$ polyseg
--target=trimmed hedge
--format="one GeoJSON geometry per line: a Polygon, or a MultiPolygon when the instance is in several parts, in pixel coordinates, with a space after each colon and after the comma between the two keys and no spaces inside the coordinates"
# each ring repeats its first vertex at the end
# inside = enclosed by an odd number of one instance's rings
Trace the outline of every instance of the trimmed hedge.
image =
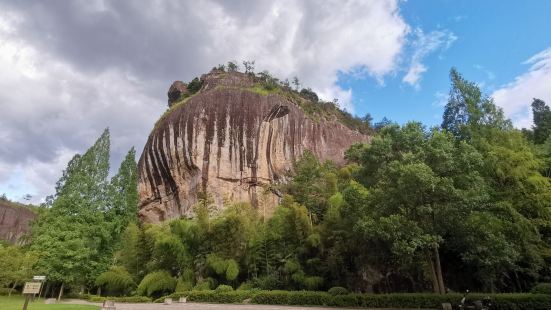
{"type": "MultiPolygon", "coordinates": [[[[441,295],[425,293],[401,294],[350,294],[333,296],[327,292],[307,291],[275,291],[241,290],[226,292],[219,292],[212,290],[206,291],[191,291],[174,293],[166,297],[172,298],[187,297],[187,301],[196,302],[219,303],[248,303],[274,305],[299,305],[368,308],[429,308],[436,309],[443,303],[458,303],[462,299],[462,294],[451,294],[441,295]]],[[[489,296],[496,309],[505,310],[551,310],[551,295],[541,294],[521,293],[523,294],[469,294],[469,300],[477,300],[489,296]]],[[[139,296],[127,297],[105,297],[91,296],[90,301],[101,302],[107,299],[117,302],[152,302],[149,298],[139,296]]],[[[155,300],[162,303],[165,297],[155,300]]]]}
{"type": "Polygon", "coordinates": [[[153,300],[151,298],[143,296],[138,296],[116,297],[105,297],[93,295],[86,299],[92,302],[103,302],[107,300],[108,300],[120,303],[145,303],[150,302],[153,300]]]}
{"type": "Polygon", "coordinates": [[[535,286],[534,287],[531,292],[537,294],[551,294],[551,283],[540,283],[535,286]]]}
{"type": "Polygon", "coordinates": [[[180,293],[176,293],[166,296],[172,298],[177,298],[181,297],[186,296],[188,301],[198,302],[217,303],[242,303],[246,300],[252,298],[258,291],[241,290],[224,292],[217,292],[213,290],[206,291],[193,291],[180,293]]]}
{"type": "MultiPolygon", "coordinates": [[[[346,307],[379,308],[437,308],[443,303],[458,303],[463,295],[459,294],[449,294],[445,295],[427,294],[355,294],[333,296],[326,292],[296,291],[262,291],[252,297],[251,303],[262,304],[287,305],[300,305],[323,306],[346,307]]],[[[538,310],[551,309],[551,296],[540,294],[495,294],[491,295],[479,294],[471,294],[468,298],[474,300],[490,296],[497,309],[504,310],[538,310]]]]}

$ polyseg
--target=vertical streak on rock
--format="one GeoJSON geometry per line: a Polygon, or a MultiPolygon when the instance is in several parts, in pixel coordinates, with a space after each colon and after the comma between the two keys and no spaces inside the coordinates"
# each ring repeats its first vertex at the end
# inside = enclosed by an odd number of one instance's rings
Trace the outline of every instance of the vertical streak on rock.
{"type": "MultiPolygon", "coordinates": [[[[197,192],[205,190],[212,194],[219,209],[225,196],[237,202],[243,200],[256,204],[259,185],[286,181],[285,175],[293,169],[293,164],[305,149],[310,149],[322,160],[330,159],[339,164],[343,163],[343,152],[352,143],[369,140],[369,138],[347,128],[336,121],[324,120],[314,121],[305,115],[296,104],[277,94],[261,95],[248,90],[250,77],[236,73],[218,73],[201,78],[206,80],[202,91],[183,104],[174,106],[172,111],[159,122],[150,136],[139,161],[140,216],[144,221],[155,222],[181,215],[192,216],[192,206],[197,202],[197,192]],[[281,106],[287,106],[286,111],[280,110],[281,106]]],[[[277,196],[271,196],[266,199],[272,209],[277,202],[277,196]]]]}

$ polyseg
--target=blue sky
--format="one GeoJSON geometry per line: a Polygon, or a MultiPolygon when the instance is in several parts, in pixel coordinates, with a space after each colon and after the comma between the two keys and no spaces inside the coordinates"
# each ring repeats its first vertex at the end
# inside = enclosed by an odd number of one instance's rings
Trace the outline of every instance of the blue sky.
{"type": "Polygon", "coordinates": [[[448,72],[454,66],[468,79],[477,83],[519,128],[531,126],[530,102],[534,96],[551,103],[551,1],[351,0],[239,0],[161,1],[99,0],[49,1],[46,6],[41,0],[14,1],[0,0],[0,172],[0,192],[17,201],[28,193],[33,196],[32,202],[38,203],[54,192],[55,184],[71,157],[86,150],[107,126],[111,131],[111,169],[115,170],[128,150],[134,145],[138,157],[155,122],[166,109],[166,93],[173,80],[188,81],[208,71],[215,65],[229,61],[256,60],[256,71],[268,70],[281,79],[298,76],[305,87],[309,86],[325,100],[338,99],[342,107],[360,116],[370,113],[376,122],[385,116],[399,123],[415,120],[430,126],[439,125],[449,89],[448,72]]]}
{"type": "Polygon", "coordinates": [[[383,86],[369,77],[358,79],[350,75],[341,75],[338,82],[343,88],[353,88],[353,103],[357,114],[371,113],[376,121],[385,116],[400,123],[412,120],[420,121],[428,125],[439,125],[443,111],[442,100],[446,100],[449,89],[448,73],[451,67],[455,67],[469,80],[477,82],[484,92],[490,95],[499,87],[511,82],[530,67],[522,63],[539,52],[551,47],[551,1],[447,1],[409,1],[402,3],[401,12],[404,18],[412,28],[420,28],[426,31],[449,31],[458,38],[445,50],[437,50],[427,56],[424,61],[428,69],[423,75],[418,89],[403,83],[401,74],[386,76],[383,86]]]}

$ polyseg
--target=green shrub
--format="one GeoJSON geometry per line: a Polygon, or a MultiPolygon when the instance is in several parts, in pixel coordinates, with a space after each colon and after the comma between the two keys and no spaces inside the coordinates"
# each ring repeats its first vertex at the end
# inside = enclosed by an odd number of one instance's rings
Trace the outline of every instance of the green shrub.
{"type": "Polygon", "coordinates": [[[333,287],[328,290],[328,293],[334,296],[341,295],[347,295],[349,293],[347,289],[343,287],[333,287]]]}
{"type": "Polygon", "coordinates": [[[534,287],[531,292],[535,294],[551,294],[551,283],[540,283],[535,286],[534,287]]]}
{"type": "MultiPolygon", "coordinates": [[[[7,295],[8,295],[11,289],[9,288],[0,288],[0,296],[7,295]]],[[[12,294],[14,294],[19,293],[15,290],[13,290],[12,294]]]]}
{"type": "Polygon", "coordinates": [[[99,275],[96,279],[95,284],[99,287],[104,288],[108,294],[122,295],[130,293],[134,289],[136,285],[129,272],[123,267],[115,266],[109,270],[99,275]]]}
{"type": "Polygon", "coordinates": [[[220,293],[225,292],[229,292],[234,291],[233,287],[228,285],[222,285],[224,284],[220,285],[215,289],[215,292],[220,293]]]}
{"type": "Polygon", "coordinates": [[[270,275],[266,276],[265,276],[254,278],[251,282],[252,286],[256,288],[258,288],[262,290],[272,290],[277,289],[280,287],[280,283],[278,278],[274,276],[270,275]]]}
{"type": "Polygon", "coordinates": [[[157,271],[148,274],[144,277],[137,289],[137,294],[140,295],[151,296],[158,297],[164,294],[173,292],[176,286],[176,281],[168,272],[164,271],[157,271]]]}
{"type": "MultiPolygon", "coordinates": [[[[459,294],[448,294],[444,295],[430,294],[356,294],[338,295],[334,296],[326,292],[300,291],[262,291],[253,295],[251,302],[258,304],[289,305],[302,305],[344,307],[379,308],[437,308],[443,303],[448,302],[455,303],[459,302],[462,296],[459,294]]],[[[487,296],[491,297],[497,309],[504,310],[536,310],[551,309],[551,296],[542,294],[496,294],[487,296]]],[[[480,294],[472,294],[469,299],[481,299],[488,295],[480,294]]]]}
{"type": "Polygon", "coordinates": [[[229,281],[232,281],[236,279],[239,273],[239,267],[236,261],[232,259],[228,259],[230,260],[227,260],[226,279],[229,281]]]}
{"type": "Polygon", "coordinates": [[[317,103],[319,100],[319,98],[316,93],[309,88],[305,89],[302,89],[300,92],[300,96],[313,102],[317,103]]]}
{"type": "Polygon", "coordinates": [[[194,291],[200,291],[209,290],[213,289],[216,285],[216,281],[213,279],[209,277],[200,282],[197,283],[193,288],[194,291]]]}
{"type": "Polygon", "coordinates": [[[307,290],[309,290],[313,291],[319,289],[323,283],[323,279],[322,277],[314,276],[304,277],[304,285],[307,290]]]}
{"type": "Polygon", "coordinates": [[[178,279],[177,284],[175,290],[175,292],[181,292],[190,291],[193,287],[192,283],[187,281],[181,280],[183,279],[178,279]]]}
{"type": "Polygon", "coordinates": [[[195,77],[187,86],[187,88],[190,94],[194,94],[200,90],[202,86],[203,82],[199,78],[195,77]]]}
{"type": "Polygon", "coordinates": [[[253,285],[249,282],[244,282],[242,283],[241,283],[239,287],[238,286],[237,290],[250,290],[254,289],[253,285]]]}
{"type": "Polygon", "coordinates": [[[152,302],[151,298],[143,296],[138,296],[116,297],[105,297],[90,295],[92,296],[89,296],[88,300],[92,302],[102,302],[106,300],[108,300],[120,303],[143,303],[152,302]]]}
{"type": "Polygon", "coordinates": [[[226,292],[219,292],[211,290],[206,290],[202,291],[195,291],[176,293],[166,296],[172,298],[187,297],[188,301],[198,302],[219,303],[243,303],[247,299],[252,298],[258,291],[249,291],[241,290],[226,292]]]}

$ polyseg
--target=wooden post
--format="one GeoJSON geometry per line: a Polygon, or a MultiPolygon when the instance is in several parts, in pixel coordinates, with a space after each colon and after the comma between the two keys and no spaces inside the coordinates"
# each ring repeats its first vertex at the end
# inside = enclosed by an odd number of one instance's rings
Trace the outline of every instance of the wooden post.
{"type": "Polygon", "coordinates": [[[23,310],[27,310],[29,300],[30,296],[30,294],[25,294],[26,298],[25,296],[25,304],[24,302],[23,310]]]}

